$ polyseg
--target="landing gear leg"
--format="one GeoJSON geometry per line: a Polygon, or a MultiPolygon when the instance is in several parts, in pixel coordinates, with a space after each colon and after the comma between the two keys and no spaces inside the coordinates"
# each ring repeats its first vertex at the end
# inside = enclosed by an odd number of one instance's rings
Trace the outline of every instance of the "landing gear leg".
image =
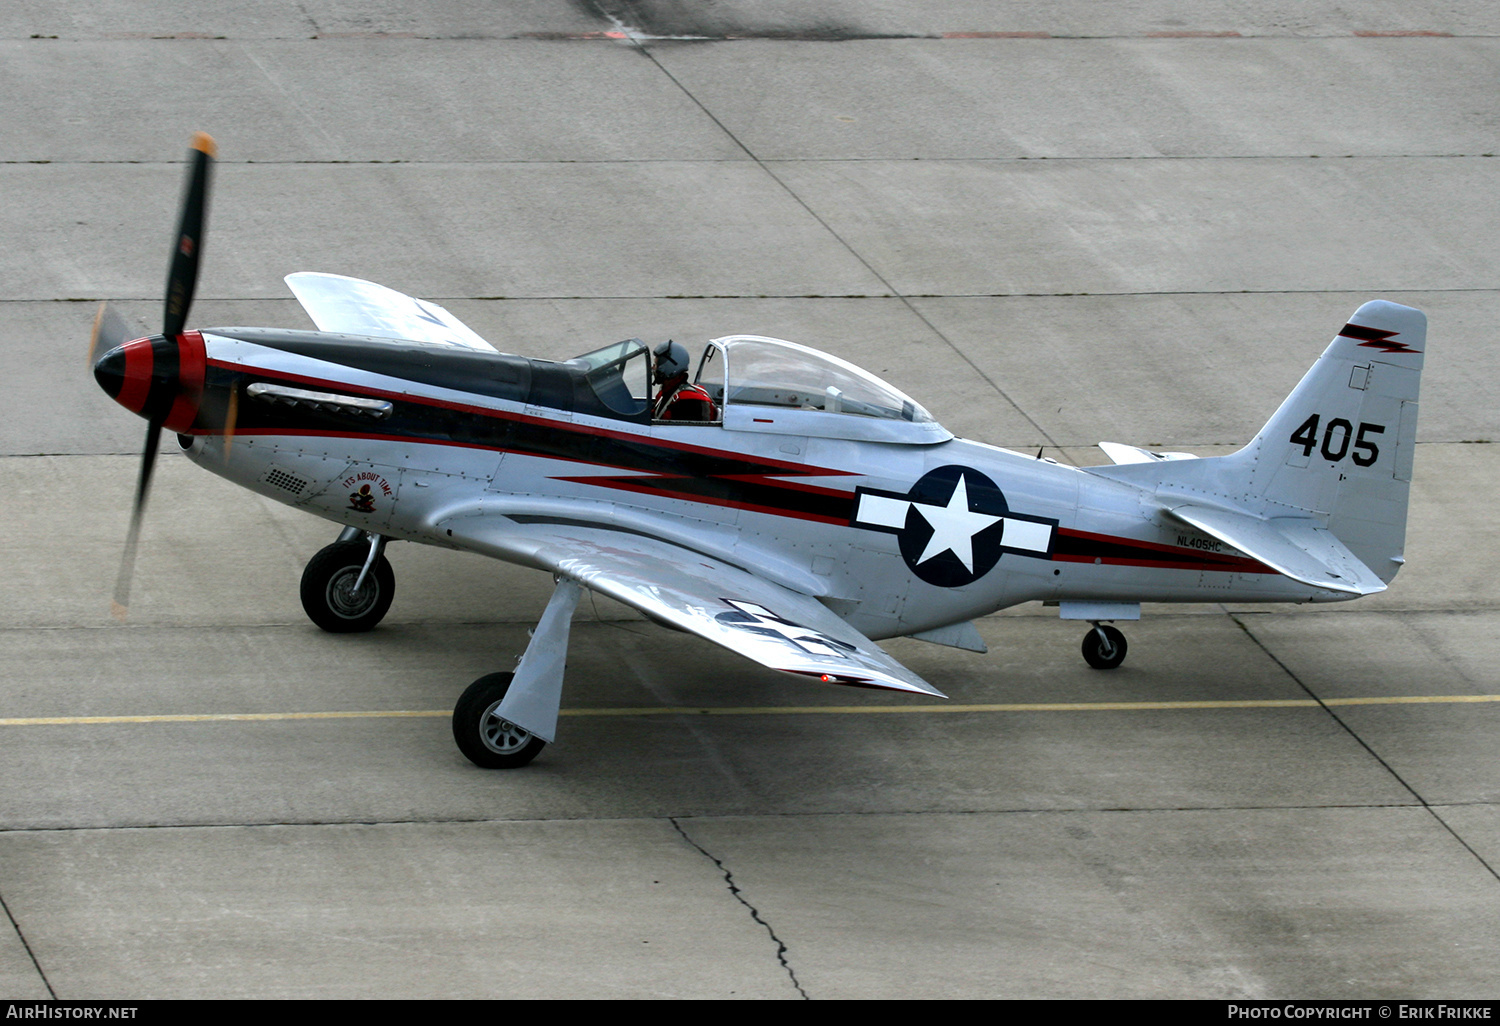
{"type": "Polygon", "coordinates": [[[577,582],[560,578],[514,674],[491,674],[477,680],[466,690],[455,706],[452,724],[456,745],[470,761],[483,768],[514,768],[526,765],[555,737],[571,620],[583,590],[577,582]]]}
{"type": "Polygon", "coordinates": [[[1124,661],[1128,648],[1126,640],[1122,632],[1113,626],[1090,620],[1094,628],[1084,636],[1082,644],[1082,654],[1087,663],[1095,669],[1112,669],[1118,667],[1124,661]]]}
{"type": "Polygon", "coordinates": [[[348,528],[340,536],[340,540],[318,552],[307,564],[301,581],[300,596],[305,611],[311,620],[323,630],[335,633],[365,632],[376,626],[388,611],[394,596],[394,573],[383,553],[388,538],[348,528]],[[345,540],[351,531],[355,532],[356,539],[345,540]]]}

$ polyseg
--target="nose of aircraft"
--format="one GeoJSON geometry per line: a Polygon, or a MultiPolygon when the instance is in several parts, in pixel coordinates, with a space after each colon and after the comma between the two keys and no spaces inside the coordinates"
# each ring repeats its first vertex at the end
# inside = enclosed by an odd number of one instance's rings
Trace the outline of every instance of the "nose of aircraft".
{"type": "Polygon", "coordinates": [[[199,332],[187,332],[173,337],[157,336],[136,339],[111,349],[98,358],[94,366],[94,377],[104,391],[128,410],[174,431],[187,432],[196,414],[204,380],[205,356],[203,340],[199,332]]]}

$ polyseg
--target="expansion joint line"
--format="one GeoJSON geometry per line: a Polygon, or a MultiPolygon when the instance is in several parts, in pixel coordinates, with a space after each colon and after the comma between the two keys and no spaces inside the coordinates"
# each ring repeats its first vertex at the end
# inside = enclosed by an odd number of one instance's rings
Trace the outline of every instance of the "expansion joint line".
{"type": "Polygon", "coordinates": [[[1500,872],[1493,866],[1448,823],[1414,786],[1410,783],[1335,711],[1257,637],[1244,622],[1240,614],[1230,613],[1229,617],[1260,650],[1293,681],[1403,788],[1419,803],[1422,808],[1496,880],[1500,882],[1500,872]]]}
{"type": "Polygon", "coordinates": [[[804,1000],[810,1000],[809,996],[800,984],[787,958],[787,947],[781,940],[770,925],[762,917],[759,912],[745,897],[735,882],[732,873],[721,860],[713,855],[689,836],[676,817],[669,817],[669,821],[683,839],[687,843],[715,865],[722,874],[732,896],[748,910],[753,920],[764,928],[776,946],[778,961],[787,974],[793,986],[804,1000]]]}
{"type": "Polygon", "coordinates": [[[58,996],[38,961],[35,954],[4,898],[0,895],[0,910],[4,911],[6,918],[15,932],[32,964],[47,990],[50,999],[56,1001],[58,996]]]}
{"type": "Polygon", "coordinates": [[[881,284],[890,295],[898,300],[924,325],[965,363],[1029,424],[1033,427],[1048,444],[1066,455],[1060,444],[987,373],[981,368],[925,315],[916,307],[911,298],[898,289],[862,254],[818,213],[779,175],[728,128],[714,113],[662,64],[640,38],[633,34],[626,34],[630,44],[645,57],[675,86],[737,147],[881,284]]]}

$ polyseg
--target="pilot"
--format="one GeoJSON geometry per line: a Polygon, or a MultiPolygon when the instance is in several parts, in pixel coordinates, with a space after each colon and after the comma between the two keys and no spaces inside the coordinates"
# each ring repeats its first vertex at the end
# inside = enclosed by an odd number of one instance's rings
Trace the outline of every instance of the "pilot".
{"type": "Polygon", "coordinates": [[[698,386],[687,382],[689,356],[684,346],[669,339],[655,350],[654,381],[660,388],[653,406],[654,419],[684,422],[712,422],[718,419],[717,409],[708,393],[698,386]]]}

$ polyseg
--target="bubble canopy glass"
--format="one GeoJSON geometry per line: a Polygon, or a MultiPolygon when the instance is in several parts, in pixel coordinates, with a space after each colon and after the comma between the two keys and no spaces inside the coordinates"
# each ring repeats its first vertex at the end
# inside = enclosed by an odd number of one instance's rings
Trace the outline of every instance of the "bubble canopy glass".
{"type": "Polygon", "coordinates": [[[723,409],[723,425],[726,429],[928,445],[953,438],[922,406],[891,385],[853,364],[796,343],[761,336],[735,335],[710,341],[700,364],[697,381],[723,409]]]}

